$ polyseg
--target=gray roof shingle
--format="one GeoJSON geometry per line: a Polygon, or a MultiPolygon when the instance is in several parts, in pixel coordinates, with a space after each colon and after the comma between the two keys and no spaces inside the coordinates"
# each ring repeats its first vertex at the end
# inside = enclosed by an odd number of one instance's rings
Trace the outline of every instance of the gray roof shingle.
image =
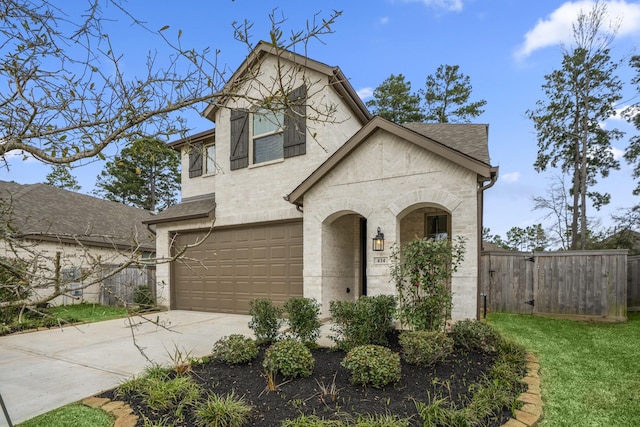
{"type": "Polygon", "coordinates": [[[419,134],[427,137],[450,148],[467,155],[486,164],[490,165],[490,159],[488,149],[488,125],[484,124],[457,124],[423,123],[414,122],[402,124],[402,126],[419,134]]]}
{"type": "Polygon", "coordinates": [[[144,250],[155,250],[155,244],[152,235],[142,222],[151,217],[151,212],[141,209],[58,188],[44,184],[36,184],[24,185],[13,182],[0,181],[0,197],[2,201],[3,221],[6,222],[9,216],[16,235],[34,238],[39,237],[64,241],[72,241],[76,239],[86,245],[129,247],[134,246],[134,235],[144,250]]]}
{"type": "Polygon", "coordinates": [[[216,205],[215,198],[215,193],[212,193],[187,199],[183,199],[179,204],[174,205],[144,221],[145,224],[156,224],[182,220],[209,218],[213,217],[216,205]]]}

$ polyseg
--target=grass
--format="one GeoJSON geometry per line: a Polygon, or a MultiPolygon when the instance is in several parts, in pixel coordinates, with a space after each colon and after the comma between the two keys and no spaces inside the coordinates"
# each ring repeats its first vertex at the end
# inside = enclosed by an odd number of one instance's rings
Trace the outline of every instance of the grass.
{"type": "Polygon", "coordinates": [[[112,427],[114,422],[113,418],[101,409],[91,408],[82,404],[74,403],[39,416],[18,425],[18,427],[67,427],[71,426],[78,427],[112,427]]]}
{"type": "Polygon", "coordinates": [[[48,309],[49,314],[60,319],[72,319],[78,322],[96,322],[124,317],[127,315],[127,309],[123,307],[106,306],[97,304],[83,303],[81,304],[69,305],[54,307],[48,309]]]}
{"type": "Polygon", "coordinates": [[[488,321],[503,333],[524,345],[540,358],[544,414],[543,427],[568,426],[599,426],[614,427],[637,426],[640,419],[640,313],[629,314],[629,321],[625,323],[598,323],[551,319],[531,316],[495,313],[489,316],[488,321]]]}
{"type": "Polygon", "coordinates": [[[26,311],[21,323],[18,323],[17,317],[7,323],[0,322],[0,335],[3,335],[26,330],[38,328],[47,328],[56,327],[70,323],[88,323],[121,318],[127,316],[127,309],[123,307],[116,307],[87,303],[68,305],[41,309],[37,312],[26,311]]]}

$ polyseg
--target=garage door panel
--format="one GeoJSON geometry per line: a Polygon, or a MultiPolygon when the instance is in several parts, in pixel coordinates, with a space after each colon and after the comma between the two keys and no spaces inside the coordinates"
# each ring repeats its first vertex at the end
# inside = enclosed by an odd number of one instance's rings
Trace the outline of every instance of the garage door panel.
{"type": "MultiPolygon", "coordinates": [[[[173,263],[172,284],[173,308],[181,309],[238,313],[248,313],[250,300],[257,298],[269,298],[277,303],[281,303],[292,297],[302,297],[302,222],[295,223],[277,223],[243,228],[215,230],[202,245],[187,251],[186,258],[173,263]],[[204,266],[188,258],[201,260],[204,266]]],[[[204,236],[205,232],[189,232],[177,235],[177,246],[193,243],[204,236]]]]}

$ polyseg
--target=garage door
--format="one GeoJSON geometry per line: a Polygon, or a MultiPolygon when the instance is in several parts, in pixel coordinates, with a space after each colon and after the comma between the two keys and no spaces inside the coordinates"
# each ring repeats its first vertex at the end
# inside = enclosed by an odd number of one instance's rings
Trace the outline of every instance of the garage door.
{"type": "MultiPolygon", "coordinates": [[[[177,309],[202,311],[236,313],[248,313],[249,301],[256,298],[268,298],[278,304],[292,297],[302,297],[302,222],[288,222],[238,228],[216,229],[203,244],[187,250],[183,257],[173,263],[172,274],[172,308],[177,309]]],[[[206,232],[205,231],[181,233],[176,236],[176,247],[179,248],[202,239],[206,232]]]]}

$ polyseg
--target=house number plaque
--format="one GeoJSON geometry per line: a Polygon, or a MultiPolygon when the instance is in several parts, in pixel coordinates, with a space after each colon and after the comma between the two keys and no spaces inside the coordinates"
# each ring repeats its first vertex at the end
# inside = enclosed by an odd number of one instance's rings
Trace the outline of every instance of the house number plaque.
{"type": "Polygon", "coordinates": [[[388,257],[373,257],[373,263],[376,264],[387,264],[388,262],[388,257]]]}

